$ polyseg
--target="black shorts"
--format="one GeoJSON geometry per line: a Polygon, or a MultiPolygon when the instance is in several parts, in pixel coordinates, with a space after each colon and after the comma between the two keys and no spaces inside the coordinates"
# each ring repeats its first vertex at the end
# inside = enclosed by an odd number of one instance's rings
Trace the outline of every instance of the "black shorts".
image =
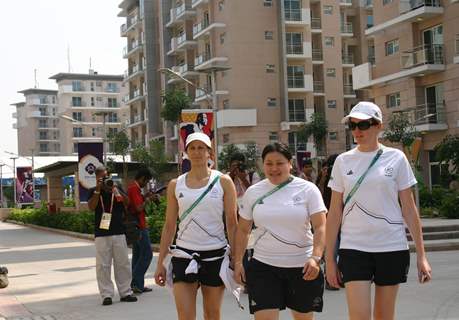
{"type": "Polygon", "coordinates": [[[376,285],[383,286],[395,285],[406,282],[409,269],[410,259],[410,255],[409,250],[386,252],[380,252],[374,253],[348,249],[340,249],[338,267],[342,274],[344,283],[351,281],[373,281],[376,285]]]}
{"type": "Polygon", "coordinates": [[[306,281],[303,278],[302,268],[282,268],[269,265],[252,258],[248,264],[246,275],[248,290],[250,313],[252,314],[260,310],[273,309],[283,310],[287,307],[295,311],[303,313],[313,312],[321,312],[323,307],[324,278],[321,270],[316,280],[306,281]]]}
{"type": "MultiPolygon", "coordinates": [[[[172,257],[171,261],[172,265],[172,271],[173,283],[180,282],[193,283],[197,282],[201,285],[216,287],[222,286],[224,284],[219,275],[221,265],[223,258],[213,261],[199,261],[200,266],[197,274],[185,274],[186,269],[190,263],[190,259],[182,258],[172,257]]],[[[225,248],[215,250],[205,251],[190,250],[188,249],[177,247],[177,248],[190,254],[195,253],[199,253],[201,259],[223,256],[225,253],[225,248]]]]}

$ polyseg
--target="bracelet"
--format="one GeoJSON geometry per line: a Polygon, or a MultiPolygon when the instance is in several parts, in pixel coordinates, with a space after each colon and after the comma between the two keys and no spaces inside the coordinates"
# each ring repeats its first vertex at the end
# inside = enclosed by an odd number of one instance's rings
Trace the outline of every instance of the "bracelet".
{"type": "Polygon", "coordinates": [[[98,191],[94,191],[94,194],[100,194],[100,192],[98,191]]]}
{"type": "Polygon", "coordinates": [[[239,265],[243,265],[243,262],[241,261],[238,261],[234,262],[234,265],[241,264],[239,265]]]}
{"type": "Polygon", "coordinates": [[[319,265],[322,259],[321,257],[312,255],[308,258],[315,260],[319,265]]]}

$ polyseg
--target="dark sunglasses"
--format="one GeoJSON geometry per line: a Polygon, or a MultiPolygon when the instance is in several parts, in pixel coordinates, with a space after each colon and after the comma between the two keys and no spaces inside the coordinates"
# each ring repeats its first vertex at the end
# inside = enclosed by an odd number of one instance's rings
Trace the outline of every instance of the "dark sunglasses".
{"type": "Polygon", "coordinates": [[[368,130],[370,127],[378,124],[377,122],[370,120],[365,120],[357,123],[355,122],[349,121],[348,124],[349,127],[352,131],[356,129],[357,128],[362,131],[368,130]]]}

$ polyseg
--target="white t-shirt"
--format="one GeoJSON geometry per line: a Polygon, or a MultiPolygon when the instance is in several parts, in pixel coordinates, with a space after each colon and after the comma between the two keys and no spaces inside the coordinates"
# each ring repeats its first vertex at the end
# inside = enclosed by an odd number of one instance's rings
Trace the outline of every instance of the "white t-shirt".
{"type": "MultiPolygon", "coordinates": [[[[408,249],[405,227],[400,206],[398,200],[398,192],[416,184],[416,180],[409,163],[404,154],[400,150],[383,146],[383,153],[369,171],[358,189],[343,210],[340,248],[358,250],[368,252],[383,252],[403,250],[408,249]]],[[[333,190],[343,194],[343,203],[356,182],[367,169],[377,152],[362,152],[355,148],[338,156],[334,164],[328,186],[333,190]]]]}
{"type": "Polygon", "coordinates": [[[261,197],[276,187],[267,178],[248,188],[244,196],[240,212],[241,217],[247,220],[253,220],[257,227],[254,231],[254,258],[269,265],[280,267],[302,267],[312,253],[313,247],[313,236],[311,231],[310,216],[317,213],[327,211],[318,188],[312,183],[296,177],[291,182],[276,192],[267,197],[251,211],[253,204],[261,197]]]}
{"type": "MultiPolygon", "coordinates": [[[[224,206],[224,191],[221,184],[219,180],[199,203],[178,226],[176,245],[191,250],[202,250],[202,251],[219,249],[227,246],[227,241],[224,230],[223,218],[224,206]]],[[[179,208],[178,213],[180,217],[208,187],[217,175],[223,175],[219,171],[213,170],[206,186],[196,189],[191,189],[186,186],[186,173],[178,177],[176,186],[175,193],[179,208]]]]}

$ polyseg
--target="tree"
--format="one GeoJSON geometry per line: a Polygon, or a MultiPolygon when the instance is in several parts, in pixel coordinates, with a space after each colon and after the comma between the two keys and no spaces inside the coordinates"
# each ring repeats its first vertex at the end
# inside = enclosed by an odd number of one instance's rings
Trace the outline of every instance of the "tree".
{"type": "Polygon", "coordinates": [[[219,164],[219,168],[223,170],[229,170],[230,164],[231,159],[236,155],[242,155],[245,159],[245,163],[249,171],[257,171],[257,147],[256,143],[251,141],[245,143],[245,147],[242,149],[233,144],[225,145],[219,155],[218,160],[219,164]]]}
{"type": "Polygon", "coordinates": [[[108,140],[112,148],[114,154],[122,156],[123,164],[123,181],[126,185],[127,181],[127,174],[128,170],[126,161],[126,157],[128,154],[130,145],[129,138],[124,130],[119,132],[110,132],[108,136],[108,140]]]}
{"type": "Polygon", "coordinates": [[[176,123],[179,121],[182,110],[190,107],[192,102],[191,98],[182,90],[167,90],[163,92],[162,97],[163,104],[163,108],[161,112],[161,116],[164,120],[169,121],[176,123]]]}
{"type": "Polygon", "coordinates": [[[218,157],[218,167],[222,170],[229,170],[230,162],[231,158],[236,154],[238,153],[242,153],[242,151],[236,145],[232,144],[229,144],[224,146],[218,157]]]}
{"type": "Polygon", "coordinates": [[[457,174],[459,169],[459,135],[447,135],[442,141],[442,142],[435,147],[436,159],[441,163],[445,163],[451,165],[450,173],[457,174]]]}
{"type": "Polygon", "coordinates": [[[383,137],[393,143],[400,143],[404,148],[408,148],[412,145],[416,138],[419,134],[415,129],[413,125],[409,120],[407,114],[403,113],[392,113],[388,123],[388,126],[384,133],[383,137]]]}
{"type": "Polygon", "coordinates": [[[150,169],[152,173],[154,180],[158,181],[162,180],[164,173],[168,172],[169,164],[165,154],[165,150],[164,143],[159,140],[151,140],[148,148],[142,145],[139,145],[134,148],[131,153],[132,159],[141,163],[146,167],[150,169]]]}
{"type": "Polygon", "coordinates": [[[301,142],[306,143],[308,139],[312,136],[315,145],[317,150],[318,151],[323,149],[324,139],[326,138],[328,131],[328,124],[323,113],[318,112],[314,112],[311,116],[309,122],[307,122],[300,127],[297,132],[297,139],[301,142]]]}

